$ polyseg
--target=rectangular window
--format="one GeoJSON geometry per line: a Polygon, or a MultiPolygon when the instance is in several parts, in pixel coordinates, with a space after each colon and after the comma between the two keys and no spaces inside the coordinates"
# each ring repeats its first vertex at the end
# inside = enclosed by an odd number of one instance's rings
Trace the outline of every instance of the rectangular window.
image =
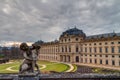
{"type": "Polygon", "coordinates": [[[120,45],[118,48],[118,53],[120,53],[120,45]]]}
{"type": "Polygon", "coordinates": [[[113,59],[112,61],[112,65],[115,65],[115,61],[113,59]]]}
{"type": "Polygon", "coordinates": [[[95,63],[97,63],[97,60],[95,58],[95,63]]]}
{"type": "Polygon", "coordinates": [[[67,52],[67,46],[65,46],[65,52],[67,52]]]}
{"type": "Polygon", "coordinates": [[[108,64],[108,60],[106,60],[106,64],[108,64]]]}
{"type": "Polygon", "coordinates": [[[79,48],[77,46],[76,48],[76,52],[79,52],[79,48]]]}
{"type": "Polygon", "coordinates": [[[111,47],[111,53],[114,53],[114,47],[111,47]]]}
{"type": "Polygon", "coordinates": [[[92,48],[90,46],[89,50],[90,48],[90,54],[92,52],[92,48]]]}
{"type": "Polygon", "coordinates": [[[62,46],[62,52],[64,52],[64,48],[62,46]]]}
{"type": "Polygon", "coordinates": [[[85,58],[85,63],[87,63],[87,58],[85,58]]]}
{"type": "Polygon", "coordinates": [[[108,53],[108,47],[105,47],[105,52],[108,53]]]}
{"type": "Polygon", "coordinates": [[[100,47],[99,50],[100,53],[102,53],[102,47],[100,47]]]}
{"type": "Polygon", "coordinates": [[[92,63],[92,59],[90,59],[90,63],[92,63]]]}
{"type": "Polygon", "coordinates": [[[95,54],[97,51],[96,50],[96,46],[94,49],[95,54]]]}
{"type": "Polygon", "coordinates": [[[71,47],[69,45],[69,52],[71,52],[71,47]]]}
{"type": "Polygon", "coordinates": [[[87,48],[85,48],[85,52],[87,52],[87,48]]]}
{"type": "Polygon", "coordinates": [[[100,58],[100,64],[102,64],[102,60],[100,58]]]}

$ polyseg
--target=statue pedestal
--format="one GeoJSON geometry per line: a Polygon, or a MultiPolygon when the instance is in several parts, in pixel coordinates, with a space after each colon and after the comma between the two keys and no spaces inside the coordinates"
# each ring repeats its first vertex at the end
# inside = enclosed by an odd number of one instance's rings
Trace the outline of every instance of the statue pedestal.
{"type": "Polygon", "coordinates": [[[19,74],[19,78],[18,76],[19,79],[17,80],[40,80],[39,76],[37,75],[39,74],[33,73],[29,73],[27,74],[19,74]]]}

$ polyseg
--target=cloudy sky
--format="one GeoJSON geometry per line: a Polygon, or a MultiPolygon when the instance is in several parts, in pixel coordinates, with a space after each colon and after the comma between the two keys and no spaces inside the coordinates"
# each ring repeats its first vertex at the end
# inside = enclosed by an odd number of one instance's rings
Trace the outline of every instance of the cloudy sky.
{"type": "Polygon", "coordinates": [[[120,0],[0,0],[0,41],[16,41],[27,42],[25,41],[34,42],[38,40],[49,41],[51,41],[59,38],[60,34],[64,31],[70,28],[74,28],[75,26],[80,29],[81,29],[88,35],[92,35],[96,34],[107,33],[115,31],[116,32],[120,32],[120,0]]]}

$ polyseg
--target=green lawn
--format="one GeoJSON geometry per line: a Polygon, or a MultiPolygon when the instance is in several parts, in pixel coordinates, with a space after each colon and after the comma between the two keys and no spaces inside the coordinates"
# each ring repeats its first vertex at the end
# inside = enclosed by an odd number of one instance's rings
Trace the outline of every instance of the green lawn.
{"type": "MultiPolygon", "coordinates": [[[[42,71],[50,71],[63,72],[69,69],[69,66],[65,64],[61,63],[52,62],[46,61],[38,61],[39,66],[41,69],[42,65],[46,65],[47,66],[43,69],[40,70],[42,71]]],[[[18,73],[19,65],[23,62],[20,60],[14,60],[9,62],[12,62],[8,64],[0,64],[0,73],[18,73]],[[9,69],[8,68],[12,69],[12,71],[8,70],[5,69],[9,69]]]]}
{"type": "Polygon", "coordinates": [[[66,71],[69,67],[70,66],[60,63],[56,63],[58,64],[50,65],[46,65],[48,66],[44,69],[42,70],[45,71],[51,71],[62,72],[66,71]]]}

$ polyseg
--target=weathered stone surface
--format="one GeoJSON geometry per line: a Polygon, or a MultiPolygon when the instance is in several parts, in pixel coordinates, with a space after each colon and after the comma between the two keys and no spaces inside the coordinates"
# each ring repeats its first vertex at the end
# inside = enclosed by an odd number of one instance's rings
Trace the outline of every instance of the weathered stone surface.
{"type": "Polygon", "coordinates": [[[28,74],[19,74],[18,77],[19,80],[39,80],[39,75],[35,73],[30,73],[28,74]]]}
{"type": "Polygon", "coordinates": [[[88,74],[74,73],[54,73],[50,74],[46,74],[32,75],[25,75],[11,74],[0,74],[0,80],[112,80],[110,79],[115,80],[120,80],[120,74],[94,74],[96,73],[92,74],[94,73],[88,74]]]}

